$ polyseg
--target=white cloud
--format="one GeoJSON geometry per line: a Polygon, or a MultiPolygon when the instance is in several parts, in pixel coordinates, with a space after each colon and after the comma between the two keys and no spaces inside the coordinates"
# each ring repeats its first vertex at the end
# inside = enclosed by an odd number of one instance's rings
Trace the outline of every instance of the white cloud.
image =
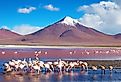
{"type": "Polygon", "coordinates": [[[9,27],[4,25],[0,27],[1,28],[10,30],[9,29],[9,27]]]}
{"type": "Polygon", "coordinates": [[[12,31],[20,34],[23,35],[29,34],[37,31],[41,29],[42,29],[42,27],[34,26],[32,26],[27,24],[24,24],[20,25],[13,27],[12,31]]]}
{"type": "Polygon", "coordinates": [[[103,22],[99,16],[98,15],[90,14],[86,14],[81,18],[79,19],[83,25],[85,25],[89,27],[92,27],[96,29],[100,27],[100,26],[103,22]],[[94,25],[94,23],[95,23],[95,24],[94,25]]]}
{"type": "Polygon", "coordinates": [[[119,5],[120,7],[121,5],[121,0],[110,0],[112,1],[119,5]]]}
{"type": "Polygon", "coordinates": [[[85,11],[85,15],[84,16],[80,18],[81,23],[85,25],[86,26],[88,26],[96,29],[105,33],[112,34],[114,34],[121,33],[121,7],[117,4],[115,2],[107,1],[108,2],[104,1],[99,2],[101,3],[97,3],[89,5],[80,6],[78,9],[78,11],[85,11]]]}
{"type": "Polygon", "coordinates": [[[44,8],[51,11],[59,11],[60,9],[56,7],[55,7],[51,4],[47,5],[45,5],[44,8]]]}
{"type": "Polygon", "coordinates": [[[28,14],[37,9],[35,8],[37,7],[31,7],[27,8],[19,8],[18,11],[19,13],[28,14]]]}

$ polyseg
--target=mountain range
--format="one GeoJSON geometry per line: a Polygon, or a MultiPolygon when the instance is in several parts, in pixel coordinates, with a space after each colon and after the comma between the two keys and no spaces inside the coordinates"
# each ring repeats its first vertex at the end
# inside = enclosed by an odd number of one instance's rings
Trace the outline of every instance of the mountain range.
{"type": "Polygon", "coordinates": [[[74,19],[70,17],[67,16],[65,17],[59,21],[40,30],[39,30],[36,32],[26,35],[21,35],[4,28],[0,29],[0,44],[17,44],[34,45],[68,45],[85,46],[89,46],[87,45],[96,46],[100,46],[98,45],[105,46],[105,45],[112,46],[121,46],[121,34],[111,35],[106,34],[92,28],[87,27],[83,25],[76,19],[74,19]]]}

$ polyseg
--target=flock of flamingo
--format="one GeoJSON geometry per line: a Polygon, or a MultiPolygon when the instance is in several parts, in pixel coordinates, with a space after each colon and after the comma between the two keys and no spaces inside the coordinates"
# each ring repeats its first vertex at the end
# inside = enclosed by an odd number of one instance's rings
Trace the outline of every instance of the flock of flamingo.
{"type": "Polygon", "coordinates": [[[68,72],[72,70],[72,68],[77,67],[77,66],[81,68],[81,69],[86,71],[87,69],[88,71],[88,66],[87,62],[77,61],[79,62],[68,62],[67,60],[67,62],[63,60],[59,59],[56,61],[52,61],[54,62],[50,61],[46,62],[40,61],[38,57],[36,57],[36,58],[32,60],[30,57],[28,62],[27,60],[26,62],[26,59],[22,60],[15,60],[13,59],[6,63],[4,63],[4,67],[6,72],[18,71],[31,72],[36,72],[38,74],[44,70],[46,72],[60,72],[64,71],[68,72]]]}
{"type": "MultiPolygon", "coordinates": [[[[88,66],[89,66],[87,62],[79,61],[80,60],[74,61],[70,61],[59,59],[56,61],[46,61],[46,62],[39,60],[39,56],[38,58],[39,53],[41,53],[41,51],[37,52],[39,51],[35,51],[35,59],[29,58],[27,62],[27,59],[22,60],[18,59],[18,60],[13,59],[3,64],[4,65],[4,69],[6,73],[16,71],[16,72],[20,71],[34,73],[40,74],[42,71],[47,72],[61,72],[65,71],[63,72],[68,72],[72,71],[76,68],[80,68],[80,71],[88,71],[88,66]]],[[[103,74],[105,74],[105,69],[107,68],[103,65],[98,66],[100,67],[94,66],[93,66],[90,68],[94,71],[98,70],[98,68],[101,68],[103,74]]],[[[110,71],[111,73],[113,69],[113,66],[110,66],[108,67],[110,71]]],[[[19,52],[16,52],[18,51],[14,52],[16,54],[19,52]]],[[[96,51],[96,53],[99,53],[99,51],[96,51]]],[[[109,51],[106,51],[106,53],[109,53],[109,51]]],[[[5,54],[5,52],[2,52],[2,54],[5,54]]],[[[48,54],[48,52],[45,52],[45,54],[48,54]]],[[[68,52],[71,54],[74,52],[68,52]]],[[[89,54],[88,50],[86,53],[89,54]]]]}

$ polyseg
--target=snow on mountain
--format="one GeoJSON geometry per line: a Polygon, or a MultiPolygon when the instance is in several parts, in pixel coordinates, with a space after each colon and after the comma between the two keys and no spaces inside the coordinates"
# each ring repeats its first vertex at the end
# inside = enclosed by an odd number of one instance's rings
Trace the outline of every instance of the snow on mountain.
{"type": "Polygon", "coordinates": [[[80,22],[76,19],[74,19],[68,16],[66,16],[63,20],[58,23],[69,25],[71,26],[75,26],[75,24],[79,23],[80,25],[80,22]]]}

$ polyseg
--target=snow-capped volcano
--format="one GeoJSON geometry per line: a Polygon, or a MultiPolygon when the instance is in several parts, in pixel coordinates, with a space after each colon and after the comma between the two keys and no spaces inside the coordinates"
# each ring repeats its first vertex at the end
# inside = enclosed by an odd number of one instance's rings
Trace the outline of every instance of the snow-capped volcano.
{"type": "Polygon", "coordinates": [[[31,34],[25,36],[24,38],[20,39],[20,41],[28,42],[33,43],[40,43],[50,45],[75,45],[80,44],[78,45],[85,44],[104,44],[104,43],[106,44],[110,42],[115,41],[113,37],[100,32],[94,29],[90,28],[87,27],[82,25],[77,19],[74,19],[68,16],[65,17],[57,22],[46,27],[38,31],[31,34]],[[103,40],[105,41],[100,41],[103,40]]]}
{"type": "Polygon", "coordinates": [[[78,23],[80,24],[79,20],[78,19],[74,19],[68,16],[66,16],[66,17],[62,19],[59,23],[68,25],[72,26],[76,26],[74,25],[78,23]]]}

